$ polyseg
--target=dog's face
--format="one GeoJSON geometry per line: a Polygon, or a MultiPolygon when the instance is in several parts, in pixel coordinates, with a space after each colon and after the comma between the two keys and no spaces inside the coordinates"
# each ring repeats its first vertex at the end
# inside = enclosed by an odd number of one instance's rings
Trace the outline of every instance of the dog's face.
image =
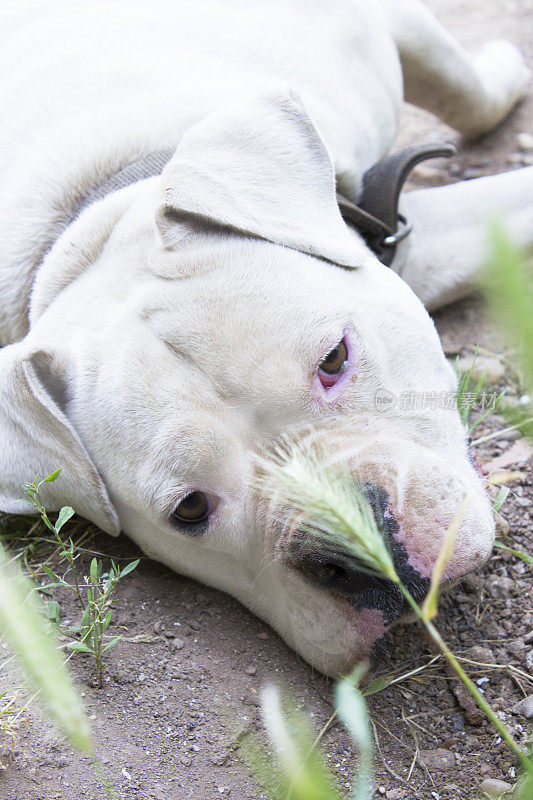
{"type": "MultiPolygon", "coordinates": [[[[118,203],[111,197],[75,224],[69,238],[50,255],[66,273],[92,248],[94,265],[62,292],[49,283],[35,292],[33,329],[25,341],[4,352],[5,399],[0,426],[13,473],[2,487],[2,507],[13,511],[17,484],[62,465],[66,467],[62,480],[48,486],[50,507],[68,502],[113,534],[121,527],[150,555],[182,572],[229,592],[269,622],[308,661],[331,675],[368,656],[403,610],[401,600],[389,586],[363,575],[346,558],[311,547],[274,488],[268,496],[253,489],[257,455],[266,453],[282,437],[316,446],[328,463],[347,469],[364,485],[392,549],[399,574],[418,597],[423,595],[448,525],[465,495],[471,497],[445,577],[452,579],[472,569],[487,556],[494,536],[490,507],[470,458],[464,432],[454,404],[455,377],[444,357],[433,324],[409,288],[345,228],[336,209],[333,182],[304,191],[301,203],[279,191],[279,207],[268,206],[268,179],[259,192],[261,203],[235,192],[212,177],[217,164],[210,165],[208,190],[202,191],[205,176],[188,148],[172,161],[160,180],[152,180],[105,236],[105,247],[94,243],[118,203]],[[14,416],[10,392],[24,398],[26,409],[14,416]]],[[[309,126],[305,127],[305,159],[309,158],[309,126]]],[[[282,180],[271,159],[272,182],[282,180]]],[[[293,142],[290,159],[302,150],[293,142]]],[[[201,154],[207,142],[199,136],[201,154]]]]}

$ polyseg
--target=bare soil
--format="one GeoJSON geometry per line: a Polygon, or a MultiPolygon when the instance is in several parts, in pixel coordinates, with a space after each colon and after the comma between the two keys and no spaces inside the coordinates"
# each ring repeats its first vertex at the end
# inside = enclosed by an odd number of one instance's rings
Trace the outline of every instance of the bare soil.
{"type": "MultiPolygon", "coordinates": [[[[232,598],[173,573],[144,557],[138,569],[119,587],[111,632],[126,638],[108,653],[103,689],[97,686],[90,657],[75,653],[70,665],[92,720],[96,748],[121,797],[143,800],[209,800],[226,796],[234,800],[258,800],[264,796],[238,754],[237,742],[240,732],[261,730],[258,693],[267,680],[286,686],[311,715],[318,732],[332,714],[332,682],[312,670],[267,627],[232,598]]],[[[413,623],[396,628],[378,674],[398,676],[423,665],[423,671],[370,697],[370,708],[377,744],[377,796],[393,800],[458,800],[479,798],[478,783],[488,777],[512,782],[517,770],[513,757],[467,699],[440,659],[427,666],[434,652],[419,626],[413,623]]],[[[443,600],[437,624],[456,653],[471,660],[467,667],[518,740],[526,736],[526,719],[513,707],[533,690],[533,614],[531,569],[511,555],[498,549],[482,572],[463,579],[443,600]]],[[[13,759],[0,776],[0,800],[69,800],[105,798],[87,760],[66,746],[32,704],[19,728],[13,759]]],[[[533,130],[533,94],[500,129],[474,144],[460,142],[456,134],[425,113],[406,107],[399,145],[443,135],[459,145],[459,155],[452,163],[437,162],[419,167],[411,185],[432,185],[511,169],[533,162],[533,154],[519,150],[517,134],[533,130]]],[[[533,67],[533,3],[529,0],[430,0],[429,4],[461,42],[473,50],[487,39],[503,36],[519,45],[533,67]]],[[[511,546],[531,552],[533,548],[533,472],[530,446],[514,432],[476,448],[481,462],[500,458],[499,466],[521,471],[524,477],[511,483],[512,492],[502,512],[510,524],[511,546]]],[[[435,318],[447,353],[469,353],[476,343],[499,356],[503,352],[498,335],[487,320],[480,298],[474,297],[439,312],[435,318]]],[[[357,759],[348,736],[339,724],[331,725],[321,742],[342,787],[347,787],[357,759]]],[[[85,546],[126,562],[139,555],[125,536],[113,541],[91,529],[85,546]]],[[[20,682],[12,661],[0,671],[0,692],[20,682]]],[[[517,395],[516,375],[502,355],[506,370],[497,387],[517,395]]],[[[503,422],[492,417],[476,429],[477,437],[502,428],[503,422]]],[[[78,618],[73,600],[60,596],[63,618],[78,618]]]]}

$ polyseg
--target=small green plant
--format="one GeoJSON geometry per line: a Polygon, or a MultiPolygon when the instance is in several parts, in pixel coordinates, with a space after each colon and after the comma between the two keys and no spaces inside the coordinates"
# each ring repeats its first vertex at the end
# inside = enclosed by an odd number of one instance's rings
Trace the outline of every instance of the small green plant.
{"type": "Polygon", "coordinates": [[[0,770],[6,769],[11,759],[11,755],[15,747],[17,730],[21,723],[25,720],[24,713],[27,708],[27,704],[19,705],[18,701],[18,697],[22,690],[20,686],[0,693],[0,770]]]}
{"type": "Polygon", "coordinates": [[[60,648],[47,621],[42,602],[35,588],[23,573],[16,558],[8,559],[0,544],[0,631],[24,667],[28,681],[40,699],[51,720],[62,732],[72,746],[89,756],[95,770],[105,787],[109,800],[117,800],[117,794],[105,773],[93,749],[89,723],[76,689],[63,660],[60,648]]]}
{"type": "MultiPolygon", "coordinates": [[[[81,590],[78,597],[83,610],[79,625],[61,626],[59,618],[60,607],[57,601],[51,600],[48,605],[48,616],[66,636],[76,639],[67,645],[70,650],[91,654],[95,661],[99,684],[102,685],[104,662],[103,655],[123,638],[120,634],[104,644],[104,637],[112,619],[112,595],[119,581],[139,564],[139,560],[130,563],[121,571],[112,560],[109,572],[103,572],[102,562],[93,557],[91,562],[89,575],[85,579],[86,598],[81,590]]],[[[48,585],[49,588],[60,587],[74,588],[64,578],[57,575],[48,567],[43,567],[46,573],[57,582],[48,585]]]]}
{"type": "Polygon", "coordinates": [[[485,420],[490,413],[496,411],[500,408],[505,392],[501,392],[497,397],[492,396],[487,406],[482,402],[484,398],[484,390],[486,383],[486,372],[482,373],[475,384],[473,378],[479,347],[476,346],[470,367],[466,370],[460,370],[459,365],[459,357],[455,358],[454,367],[457,375],[458,383],[456,394],[456,402],[461,420],[469,437],[478,425],[485,420]],[[471,421],[472,412],[481,404],[485,406],[483,412],[475,420],[471,421]]]}
{"type": "Polygon", "coordinates": [[[71,507],[62,507],[54,524],[49,518],[40,495],[40,489],[42,485],[58,479],[62,470],[57,468],[49,477],[26,484],[22,487],[28,499],[24,501],[36,509],[45,525],[51,532],[60,546],[59,556],[67,560],[69,567],[65,575],[61,576],[44,564],[42,570],[54,581],[43,588],[50,589],[59,587],[69,589],[74,592],[81,607],[82,612],[79,624],[65,627],[60,624],[60,606],[56,600],[50,600],[47,607],[48,618],[55,623],[61,632],[72,640],[67,646],[71,650],[90,654],[94,658],[99,684],[102,685],[104,662],[103,655],[123,637],[117,636],[104,644],[104,638],[113,616],[112,595],[120,580],[135,569],[139,563],[139,559],[129,563],[122,571],[112,559],[110,569],[105,572],[101,560],[93,558],[90,565],[89,575],[80,580],[76,562],[79,555],[71,538],[64,542],[59,532],[75,512],[71,507]]]}

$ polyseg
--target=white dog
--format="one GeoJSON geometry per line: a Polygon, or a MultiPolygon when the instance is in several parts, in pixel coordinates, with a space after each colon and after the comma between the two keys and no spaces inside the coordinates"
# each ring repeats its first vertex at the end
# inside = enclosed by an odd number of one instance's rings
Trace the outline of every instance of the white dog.
{"type": "Polygon", "coordinates": [[[0,509],[17,514],[22,483],[64,466],[63,476],[42,493],[50,511],[67,504],[111,534],[124,530],[151,556],[185,574],[233,594],[275,628],[308,661],[331,675],[369,654],[403,609],[392,589],[369,578],[339,556],[310,554],[295,533],[289,511],[261,498],[252,487],[255,458],[281,436],[309,436],[367,486],[405,581],[421,597],[452,515],[467,493],[471,500],[446,577],[460,576],[487,558],[493,540],[492,514],[455,408],[376,402],[408,394],[452,397],[457,384],[426,310],[467,293],[482,255],[482,218],[489,209],[501,209],[516,239],[532,242],[533,172],[529,170],[406,195],[403,210],[414,230],[398,247],[392,270],[385,266],[340,214],[335,191],[357,203],[365,174],[392,147],[403,97],[433,112],[461,132],[474,137],[495,126],[524,94],[529,75],[516,48],[503,41],[489,42],[475,58],[464,52],[417,0],[169,0],[72,3],[67,0],[11,0],[0,21],[0,175],[0,336],[5,346],[0,353],[0,509]],[[167,148],[175,152],[160,176],[153,164],[167,148]]]}

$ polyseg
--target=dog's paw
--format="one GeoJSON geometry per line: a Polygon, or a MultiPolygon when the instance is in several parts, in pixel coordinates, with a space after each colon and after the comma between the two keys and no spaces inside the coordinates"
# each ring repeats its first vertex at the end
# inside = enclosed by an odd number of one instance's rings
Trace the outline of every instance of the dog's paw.
{"type": "Polygon", "coordinates": [[[473,113],[472,128],[467,133],[472,136],[478,136],[494,128],[511,110],[520,99],[527,93],[531,80],[531,72],[527,67],[519,50],[507,40],[497,39],[486,43],[478,54],[475,60],[476,71],[482,82],[485,93],[485,102],[479,118],[475,119],[477,115],[473,113]]]}

